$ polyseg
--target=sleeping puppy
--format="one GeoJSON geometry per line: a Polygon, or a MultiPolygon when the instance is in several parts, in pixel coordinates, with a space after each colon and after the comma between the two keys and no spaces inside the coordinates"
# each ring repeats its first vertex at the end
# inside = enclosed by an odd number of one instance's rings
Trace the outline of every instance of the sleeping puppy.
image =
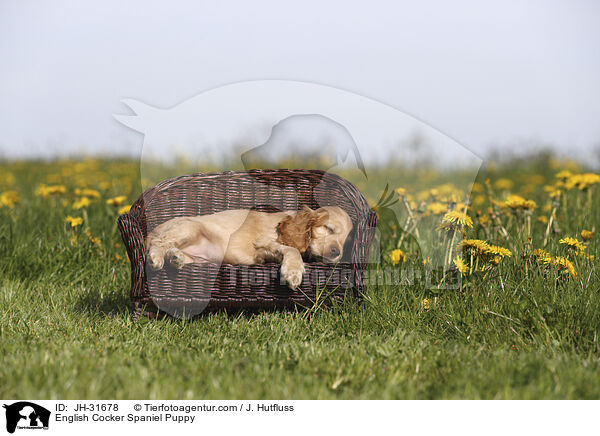
{"type": "Polygon", "coordinates": [[[177,268],[181,268],[188,263],[202,263],[206,262],[240,264],[259,264],[267,262],[281,262],[281,275],[292,289],[297,288],[301,283],[304,272],[303,254],[315,259],[336,262],[342,258],[344,243],[352,228],[352,222],[347,213],[337,206],[328,206],[313,210],[304,205],[302,210],[271,213],[243,210],[228,210],[208,215],[174,218],[156,227],[145,240],[148,261],[152,269],[159,270],[163,268],[165,260],[177,268]]]}

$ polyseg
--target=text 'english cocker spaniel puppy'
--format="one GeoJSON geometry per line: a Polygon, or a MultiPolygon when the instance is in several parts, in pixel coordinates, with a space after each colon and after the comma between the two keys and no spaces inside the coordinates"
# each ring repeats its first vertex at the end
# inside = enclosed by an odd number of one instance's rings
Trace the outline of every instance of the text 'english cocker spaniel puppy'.
{"type": "Polygon", "coordinates": [[[208,215],[174,218],[159,225],[149,234],[145,241],[149,266],[156,271],[163,268],[165,261],[179,269],[188,263],[203,263],[207,262],[251,265],[272,262],[281,263],[281,274],[291,288],[295,289],[301,284],[304,271],[303,255],[321,261],[338,262],[342,257],[344,244],[352,228],[352,221],[344,210],[336,206],[328,206],[313,210],[305,205],[301,210],[270,213],[238,209],[224,211],[208,215]]]}

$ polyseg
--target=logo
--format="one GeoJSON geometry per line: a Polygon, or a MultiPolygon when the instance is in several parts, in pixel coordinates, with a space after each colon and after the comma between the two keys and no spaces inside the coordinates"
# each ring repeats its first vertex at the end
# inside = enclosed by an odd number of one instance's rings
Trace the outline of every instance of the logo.
{"type": "Polygon", "coordinates": [[[45,408],[34,403],[22,401],[7,405],[2,405],[6,410],[6,428],[9,433],[14,433],[16,429],[48,429],[50,416],[51,412],[45,408]]]}

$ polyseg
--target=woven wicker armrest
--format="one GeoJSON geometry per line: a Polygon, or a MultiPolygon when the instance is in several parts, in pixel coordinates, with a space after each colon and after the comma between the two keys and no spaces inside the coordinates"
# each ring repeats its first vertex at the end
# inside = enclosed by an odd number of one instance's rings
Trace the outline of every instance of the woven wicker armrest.
{"type": "Polygon", "coordinates": [[[144,238],[142,230],[139,223],[135,217],[129,214],[124,214],[118,217],[118,224],[126,249],[131,265],[131,281],[132,285],[130,291],[130,298],[135,299],[143,295],[145,279],[144,280],[145,268],[145,257],[144,238]]]}

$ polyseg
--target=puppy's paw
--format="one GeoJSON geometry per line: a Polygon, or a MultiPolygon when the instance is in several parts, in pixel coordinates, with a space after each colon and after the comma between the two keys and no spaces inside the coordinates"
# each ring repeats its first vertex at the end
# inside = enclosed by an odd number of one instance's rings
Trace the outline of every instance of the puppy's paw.
{"type": "Polygon", "coordinates": [[[148,253],[147,257],[148,259],[149,264],[152,270],[157,271],[162,269],[164,265],[164,256],[160,250],[155,250],[151,249],[148,253]]]}
{"type": "Polygon", "coordinates": [[[185,256],[183,252],[177,248],[170,248],[166,254],[166,258],[171,265],[178,269],[182,269],[185,263],[185,256]]]}
{"type": "Polygon", "coordinates": [[[282,263],[281,270],[281,274],[291,289],[295,289],[301,284],[303,276],[305,269],[302,260],[292,259],[285,259],[282,263]]]}

